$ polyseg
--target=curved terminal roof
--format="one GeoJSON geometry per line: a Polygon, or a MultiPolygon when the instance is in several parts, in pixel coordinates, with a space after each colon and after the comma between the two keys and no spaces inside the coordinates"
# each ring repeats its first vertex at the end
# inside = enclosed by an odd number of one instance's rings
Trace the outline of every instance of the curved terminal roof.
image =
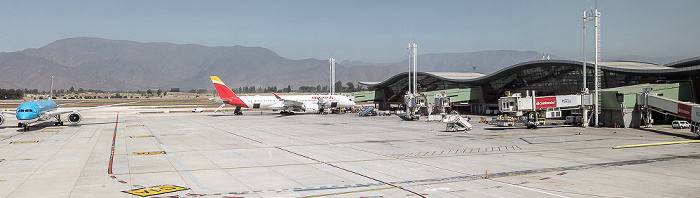
{"type": "MultiPolygon", "coordinates": [[[[599,69],[606,71],[610,71],[622,73],[648,76],[675,75],[680,75],[684,76],[693,75],[700,75],[700,57],[687,59],[665,65],[658,65],[649,63],[635,62],[599,62],[599,69]]],[[[547,66],[583,66],[583,62],[579,61],[563,60],[538,60],[534,61],[530,61],[517,64],[506,67],[496,72],[486,75],[480,73],[464,72],[418,72],[417,74],[423,76],[429,76],[448,81],[463,83],[483,83],[492,81],[524,69],[547,66]]],[[[361,84],[373,87],[378,87],[387,86],[397,81],[405,78],[409,72],[402,72],[382,82],[360,82],[361,84]]],[[[586,62],[586,67],[591,68],[595,67],[594,62],[586,62]]]]}
{"type": "Polygon", "coordinates": [[[700,55],[699,57],[695,57],[681,60],[674,62],[670,62],[672,63],[665,64],[665,66],[677,68],[681,67],[696,66],[700,65],[700,55]]]}

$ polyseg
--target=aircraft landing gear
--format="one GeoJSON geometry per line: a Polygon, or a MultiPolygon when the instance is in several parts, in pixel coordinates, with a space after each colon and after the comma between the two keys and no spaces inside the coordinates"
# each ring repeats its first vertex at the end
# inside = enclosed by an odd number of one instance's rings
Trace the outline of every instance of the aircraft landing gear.
{"type": "Polygon", "coordinates": [[[241,111],[241,107],[236,107],[236,109],[234,111],[234,115],[243,115],[241,111]]]}
{"type": "Polygon", "coordinates": [[[21,125],[21,126],[25,132],[29,131],[29,124],[27,123],[20,123],[17,125],[21,125]]]}
{"type": "Polygon", "coordinates": [[[61,121],[60,115],[57,115],[53,117],[58,121],[54,122],[55,127],[56,126],[62,126],[64,125],[63,121],[61,121]]]}

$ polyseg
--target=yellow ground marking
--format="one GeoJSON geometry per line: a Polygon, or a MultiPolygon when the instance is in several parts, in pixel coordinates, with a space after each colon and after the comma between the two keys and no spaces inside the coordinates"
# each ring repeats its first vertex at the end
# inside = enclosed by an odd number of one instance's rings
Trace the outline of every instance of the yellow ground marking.
{"type": "Polygon", "coordinates": [[[10,144],[14,144],[27,143],[38,143],[38,141],[19,141],[17,142],[10,142],[10,144]]]}
{"type": "Polygon", "coordinates": [[[692,141],[684,141],[668,142],[656,143],[642,144],[630,145],[616,146],[612,148],[614,149],[631,148],[638,147],[653,146],[666,145],[675,144],[694,143],[700,143],[700,140],[694,140],[692,141]]]}
{"type": "Polygon", "coordinates": [[[143,126],[145,125],[128,125],[125,127],[136,127],[143,126]]]}
{"type": "Polygon", "coordinates": [[[57,132],[59,131],[51,130],[42,130],[38,131],[34,131],[37,132],[57,132]]]}
{"type": "Polygon", "coordinates": [[[0,159],[0,162],[4,161],[4,159],[0,159]]]}
{"type": "Polygon", "coordinates": [[[524,136],[521,134],[475,134],[475,136],[479,136],[492,137],[498,138],[513,137],[519,137],[524,136]]]}
{"type": "Polygon", "coordinates": [[[154,137],[151,135],[146,135],[144,136],[128,136],[131,138],[139,138],[150,137],[154,137]]]}
{"type": "Polygon", "coordinates": [[[384,190],[388,189],[401,188],[399,187],[386,187],[384,188],[368,189],[364,190],[360,190],[344,192],[335,193],[318,195],[309,196],[301,197],[304,198],[321,197],[336,195],[349,194],[354,193],[371,191],[384,190]]]}
{"type": "Polygon", "coordinates": [[[7,180],[5,180],[0,180],[0,182],[3,182],[7,180]]]}
{"type": "Polygon", "coordinates": [[[128,121],[139,121],[137,120],[124,120],[125,122],[128,121]]]}
{"type": "Polygon", "coordinates": [[[150,196],[167,193],[190,189],[188,188],[172,185],[162,185],[160,186],[156,186],[148,188],[143,189],[139,189],[126,191],[121,191],[123,192],[138,196],[145,197],[150,196]]]}
{"type": "Polygon", "coordinates": [[[151,155],[164,154],[167,152],[163,151],[154,151],[150,152],[135,152],[132,154],[137,155],[151,155]]]}

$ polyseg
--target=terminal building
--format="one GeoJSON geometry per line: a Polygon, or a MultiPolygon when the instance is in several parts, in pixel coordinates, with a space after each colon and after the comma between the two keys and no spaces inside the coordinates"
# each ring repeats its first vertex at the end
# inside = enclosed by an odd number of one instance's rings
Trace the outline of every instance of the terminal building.
{"type": "MultiPolygon", "coordinates": [[[[484,114],[498,114],[498,99],[508,93],[523,93],[534,90],[537,96],[567,95],[581,93],[583,89],[583,62],[567,60],[538,60],[516,64],[487,75],[479,73],[463,72],[417,72],[418,80],[417,90],[427,96],[430,103],[436,94],[443,93],[449,97],[451,110],[455,110],[461,113],[484,114]]],[[[634,108],[634,95],[645,87],[653,87],[654,91],[676,100],[688,102],[699,103],[700,95],[700,57],[696,57],[678,61],[663,65],[639,62],[599,62],[601,120],[606,126],[614,122],[623,123],[616,114],[624,115],[630,108],[634,108]],[[623,95],[624,101],[619,101],[619,95],[623,95]]],[[[381,82],[360,82],[360,84],[370,87],[371,91],[354,93],[357,102],[372,101],[377,109],[388,110],[402,108],[404,96],[408,89],[408,72],[403,72],[381,82]]],[[[592,62],[586,62],[586,87],[594,94],[594,79],[595,67],[592,62]]]]}

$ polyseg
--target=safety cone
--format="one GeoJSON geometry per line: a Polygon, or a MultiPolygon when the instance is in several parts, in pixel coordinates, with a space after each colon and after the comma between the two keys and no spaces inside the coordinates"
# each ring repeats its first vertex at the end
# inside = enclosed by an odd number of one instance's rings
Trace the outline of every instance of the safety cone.
{"type": "Polygon", "coordinates": [[[489,177],[488,176],[488,172],[486,168],[485,178],[488,179],[489,177]]]}

